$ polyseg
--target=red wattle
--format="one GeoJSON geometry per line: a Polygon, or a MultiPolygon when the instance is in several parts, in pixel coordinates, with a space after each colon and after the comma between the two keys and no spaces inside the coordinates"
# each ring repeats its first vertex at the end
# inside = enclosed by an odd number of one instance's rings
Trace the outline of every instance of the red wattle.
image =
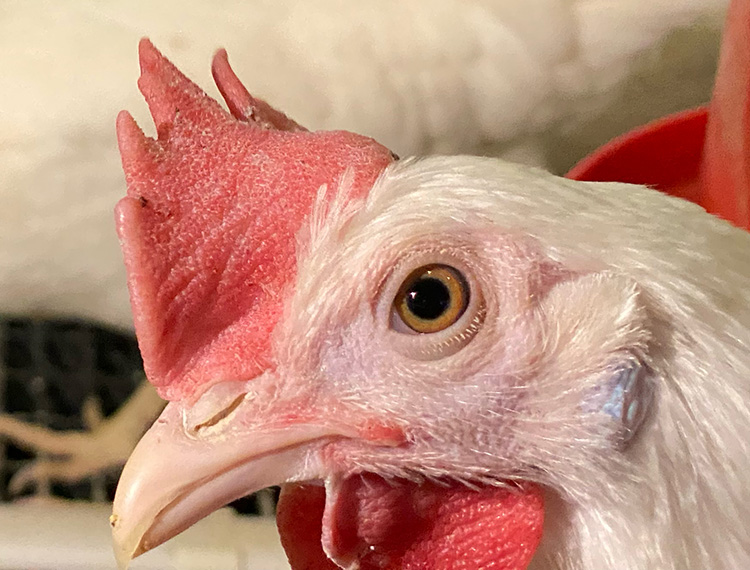
{"type": "Polygon", "coordinates": [[[325,506],[325,489],[321,486],[302,484],[286,484],[282,489],[278,504],[276,520],[280,535],[281,542],[293,570],[339,570],[338,566],[331,561],[323,551],[321,538],[322,530],[321,523],[325,506]]]}
{"type": "Polygon", "coordinates": [[[277,519],[283,545],[294,570],[333,570],[338,567],[325,555],[322,544],[326,542],[330,555],[344,566],[358,560],[360,570],[447,570],[460,567],[464,570],[524,570],[528,565],[541,539],[543,523],[543,502],[541,488],[525,482],[516,489],[488,487],[473,491],[460,484],[445,487],[431,483],[419,485],[404,481],[390,482],[371,474],[346,478],[327,498],[323,487],[288,485],[282,493],[277,519]]]}

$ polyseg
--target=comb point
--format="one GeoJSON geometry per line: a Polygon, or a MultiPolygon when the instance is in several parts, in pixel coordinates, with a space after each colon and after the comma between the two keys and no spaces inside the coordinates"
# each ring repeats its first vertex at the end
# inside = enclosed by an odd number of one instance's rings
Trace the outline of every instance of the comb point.
{"type": "Polygon", "coordinates": [[[296,132],[307,130],[281,112],[275,109],[263,101],[252,96],[237,76],[229,63],[228,55],[225,49],[220,49],[215,53],[212,63],[211,69],[214,80],[231,113],[236,119],[268,129],[296,132]]]}
{"type": "Polygon", "coordinates": [[[177,114],[196,125],[203,126],[226,119],[227,115],[218,103],[207,95],[164,56],[148,39],[144,38],[139,43],[139,59],[141,74],[138,80],[138,86],[147,102],[161,140],[163,130],[177,120],[177,114]]]}
{"type": "Polygon", "coordinates": [[[155,141],[146,136],[130,113],[126,111],[122,111],[117,115],[116,124],[116,129],[118,145],[120,151],[123,168],[128,179],[145,164],[151,161],[155,150],[155,141]]]}

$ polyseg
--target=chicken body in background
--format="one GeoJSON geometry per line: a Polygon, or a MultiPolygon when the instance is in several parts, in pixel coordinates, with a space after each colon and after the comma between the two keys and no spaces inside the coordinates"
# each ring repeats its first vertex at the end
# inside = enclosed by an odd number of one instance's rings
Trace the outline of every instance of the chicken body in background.
{"type": "Polygon", "coordinates": [[[117,211],[139,340],[148,376],[170,403],[132,455],[118,489],[112,521],[120,562],[158,545],[228,501],[271,484],[286,484],[279,507],[279,529],[293,568],[471,568],[556,570],[742,568],[750,565],[750,535],[744,521],[748,508],[750,365],[750,235],[691,204],[640,186],[576,182],[495,159],[461,156],[398,160],[373,140],[344,132],[308,132],[246,92],[220,52],[212,70],[232,116],[200,91],[146,42],[141,45],[142,88],[160,136],[147,139],[127,113],[117,125],[129,192],[117,211]],[[174,472],[176,461],[192,468],[174,472]]]}
{"type": "Polygon", "coordinates": [[[0,91],[0,197],[0,308],[7,313],[71,315],[125,327],[132,327],[119,251],[110,216],[123,185],[110,117],[123,108],[132,109],[138,122],[146,124],[146,114],[131,86],[136,73],[131,48],[145,34],[180,58],[189,74],[208,84],[205,62],[218,45],[229,49],[242,76],[252,78],[252,92],[271,101],[311,129],[342,128],[372,136],[402,156],[434,152],[500,154],[546,165],[560,172],[604,141],[650,119],[709,99],[726,0],[478,0],[470,2],[370,2],[226,1],[218,3],[186,2],[105,2],[70,0],[53,3],[38,1],[4,3],[0,19],[4,77],[0,91]]]}

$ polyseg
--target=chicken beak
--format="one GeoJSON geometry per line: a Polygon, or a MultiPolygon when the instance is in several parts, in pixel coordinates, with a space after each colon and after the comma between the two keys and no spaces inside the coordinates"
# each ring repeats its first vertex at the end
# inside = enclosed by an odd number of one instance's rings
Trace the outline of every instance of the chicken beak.
{"type": "Polygon", "coordinates": [[[352,435],[331,426],[269,413],[267,407],[262,410],[243,394],[201,424],[190,420],[196,408],[200,408],[201,400],[190,408],[171,402],[139,443],[125,466],[116,493],[111,521],[115,553],[120,568],[125,569],[133,558],[170,539],[215,510],[238,498],[274,484],[323,478],[322,465],[318,451],[323,444],[333,439],[352,435]]]}

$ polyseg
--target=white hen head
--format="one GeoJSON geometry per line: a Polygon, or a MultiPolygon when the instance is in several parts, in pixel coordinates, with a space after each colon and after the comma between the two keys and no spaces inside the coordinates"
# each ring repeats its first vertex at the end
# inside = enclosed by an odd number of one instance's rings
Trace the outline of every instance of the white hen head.
{"type": "MultiPolygon", "coordinates": [[[[143,80],[161,129],[158,142],[145,140],[125,121],[121,135],[131,194],[120,221],[141,344],[148,367],[170,381],[184,373],[209,385],[185,397],[176,397],[133,453],[119,487],[112,522],[121,560],[152,548],[230,500],[271,484],[312,482],[326,489],[291,486],[280,504],[280,527],[293,567],[302,568],[503,569],[585,570],[706,568],[732,570],[750,565],[750,537],[743,521],[750,497],[742,475],[750,466],[747,436],[750,426],[750,309],[750,236],[684,202],[638,186],[576,182],[491,159],[449,156],[391,162],[383,148],[349,137],[343,147],[355,157],[361,170],[332,177],[319,191],[296,235],[296,257],[275,290],[242,280],[250,298],[236,300],[236,289],[221,291],[231,267],[279,261],[255,254],[279,236],[269,231],[258,249],[251,248],[255,218],[242,221],[235,194],[215,172],[235,181],[225,155],[204,151],[227,134],[279,141],[277,149],[310,138],[254,100],[257,117],[236,102],[248,96],[224,67],[220,69],[235,122],[202,94],[151,51],[145,61],[170,81],[143,80]],[[179,159],[184,148],[197,155],[185,170],[198,176],[194,193],[207,213],[183,230],[212,246],[195,248],[169,228],[185,203],[160,194],[152,172],[171,180],[181,173],[161,167],[168,144],[179,159]],[[258,328],[229,319],[219,327],[216,307],[245,303],[252,312],[265,297],[273,309],[258,328]],[[190,320],[177,319],[197,287],[203,287],[199,303],[212,317],[195,312],[190,320]],[[243,338],[263,356],[248,366],[231,355],[243,338]],[[177,294],[168,296],[151,271],[160,255],[177,294]],[[160,343],[188,329],[182,340],[201,348],[186,356],[178,342],[171,358],[160,343]],[[239,238],[222,247],[221,236],[227,218],[239,238]],[[200,261],[211,264],[218,258],[232,261],[203,276],[200,261]],[[171,262],[192,277],[175,285],[171,262]],[[373,163],[382,174],[362,192],[373,163]],[[259,117],[292,134],[273,134],[259,117]],[[544,535],[538,548],[544,495],[544,535]],[[178,254],[190,245],[189,264],[178,254]],[[237,242],[249,253],[238,261],[237,242]],[[183,102],[181,116],[169,97],[183,102]],[[177,331],[163,324],[184,322],[177,331]]],[[[267,173],[270,158],[260,150],[233,149],[239,159],[267,173]]]]}

